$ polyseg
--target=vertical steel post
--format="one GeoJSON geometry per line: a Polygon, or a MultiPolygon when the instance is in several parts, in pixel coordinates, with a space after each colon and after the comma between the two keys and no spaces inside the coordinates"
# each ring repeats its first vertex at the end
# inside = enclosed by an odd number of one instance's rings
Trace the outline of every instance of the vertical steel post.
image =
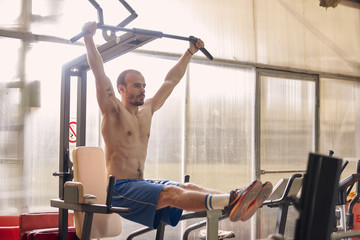
{"type": "MultiPolygon", "coordinates": [[[[64,200],[64,183],[69,180],[69,176],[65,173],[69,172],[68,168],[69,150],[69,128],[70,106],[70,76],[71,78],[70,70],[63,66],[62,72],[61,87],[61,95],[60,118],[60,143],[59,166],[59,198],[64,200]]],[[[64,209],[59,209],[59,235],[58,237],[60,240],[64,240],[68,238],[68,210],[64,209]]]]}
{"type": "Polygon", "coordinates": [[[85,146],[86,140],[86,116],[87,86],[87,71],[83,69],[81,69],[78,79],[77,90],[77,135],[76,146],[85,146]]]}

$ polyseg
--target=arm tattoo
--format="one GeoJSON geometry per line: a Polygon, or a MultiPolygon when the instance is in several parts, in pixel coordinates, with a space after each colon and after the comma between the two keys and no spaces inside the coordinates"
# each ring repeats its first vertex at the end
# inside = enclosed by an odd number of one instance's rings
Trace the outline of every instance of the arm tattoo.
{"type": "Polygon", "coordinates": [[[108,98],[109,97],[113,96],[113,93],[110,87],[107,89],[106,90],[108,94],[108,98]]]}

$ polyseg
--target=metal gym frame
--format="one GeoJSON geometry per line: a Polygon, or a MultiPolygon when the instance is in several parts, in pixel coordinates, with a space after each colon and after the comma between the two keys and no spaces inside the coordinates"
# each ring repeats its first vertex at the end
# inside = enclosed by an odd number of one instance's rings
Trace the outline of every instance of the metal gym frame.
{"type": "MultiPolygon", "coordinates": [[[[104,25],[103,11],[99,4],[94,0],[88,0],[94,6],[97,11],[98,15],[98,19],[97,28],[102,29],[104,38],[108,41],[116,37],[114,33],[120,31],[125,32],[132,33],[136,35],[142,35],[157,38],[169,38],[179,40],[189,41],[195,44],[197,39],[192,36],[188,37],[161,33],[163,32],[151,30],[136,28],[129,29],[122,27],[130,22],[138,16],[132,8],[123,0],[119,0],[124,6],[131,14],[129,17],[116,26],[104,25]],[[108,35],[107,31],[111,31],[111,35],[108,35]]],[[[83,30],[83,31],[69,40],[73,43],[88,33],[87,30],[83,30]]],[[[204,48],[200,48],[200,50],[209,60],[213,60],[212,55],[204,48]]]]}
{"type": "MultiPolygon", "coordinates": [[[[62,69],[61,84],[60,128],[59,171],[52,174],[59,177],[59,200],[64,201],[64,183],[73,179],[72,163],[70,159],[69,146],[70,101],[71,81],[71,77],[77,77],[77,111],[76,146],[85,146],[86,142],[86,104],[87,82],[87,71],[91,69],[88,64],[86,54],[84,54],[63,65],[62,69]]],[[[116,58],[158,38],[162,37],[188,41],[196,44],[196,40],[193,36],[187,37],[165,34],[161,33],[163,32],[135,28],[129,29],[123,27],[138,16],[132,8],[123,0],[119,0],[122,5],[130,12],[130,16],[116,26],[110,26],[104,24],[102,7],[94,0],[88,0],[96,8],[98,15],[98,19],[97,28],[102,29],[103,37],[107,42],[97,48],[102,58],[104,63],[116,58]],[[118,37],[114,33],[120,31],[127,32],[118,37]]],[[[68,235],[68,209],[59,207],[59,234],[58,239],[67,239],[68,235]]],[[[211,234],[217,237],[218,212],[215,220],[208,221],[213,225],[216,232],[212,230],[211,234]]],[[[88,33],[83,31],[69,40],[73,43],[88,33]]],[[[212,55],[204,48],[199,49],[209,60],[213,59],[212,55]]],[[[162,239],[164,232],[164,227],[163,225],[157,235],[157,239],[162,239]]],[[[51,205],[55,207],[59,206],[58,200],[52,200],[51,205]]],[[[195,213],[195,216],[203,216],[203,213],[195,213]]],[[[91,227],[92,214],[89,222],[91,227]]],[[[184,216],[183,220],[191,217],[184,216]]],[[[208,219],[210,214],[208,212],[208,219]]]]}

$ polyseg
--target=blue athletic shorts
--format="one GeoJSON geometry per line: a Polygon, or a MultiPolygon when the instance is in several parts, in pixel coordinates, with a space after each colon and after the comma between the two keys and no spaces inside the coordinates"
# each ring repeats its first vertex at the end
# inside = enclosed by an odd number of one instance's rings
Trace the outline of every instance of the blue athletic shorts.
{"type": "Polygon", "coordinates": [[[134,179],[120,179],[115,182],[114,186],[112,202],[112,206],[131,208],[132,212],[129,214],[122,214],[121,216],[127,219],[144,225],[156,229],[160,222],[173,226],[176,226],[180,219],[182,214],[182,209],[167,207],[157,210],[156,210],[159,194],[166,185],[175,185],[179,187],[180,183],[169,181],[140,180],[134,179]]]}

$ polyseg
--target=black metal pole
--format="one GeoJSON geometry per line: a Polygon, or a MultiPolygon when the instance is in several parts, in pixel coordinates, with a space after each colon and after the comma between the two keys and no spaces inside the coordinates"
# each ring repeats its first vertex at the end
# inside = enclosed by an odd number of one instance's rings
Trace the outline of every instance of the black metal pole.
{"type": "Polygon", "coordinates": [[[88,72],[83,69],[79,69],[80,72],[78,77],[77,94],[77,126],[76,130],[77,132],[76,142],[76,146],[85,146],[86,136],[86,109],[87,103],[86,105],[87,87],[87,73],[88,72]]]}
{"type": "MultiPolygon", "coordinates": [[[[165,38],[170,38],[179,40],[183,40],[192,42],[194,44],[196,43],[196,39],[192,36],[188,37],[178,36],[177,35],[165,34],[159,31],[155,31],[151,30],[134,28],[132,29],[125,28],[118,26],[113,26],[105,25],[104,22],[103,15],[103,11],[99,4],[94,0],[89,0],[90,3],[96,8],[98,15],[98,24],[97,22],[98,28],[99,28],[103,30],[109,30],[113,32],[123,31],[126,32],[130,32],[136,34],[148,35],[160,38],[164,37],[165,38]]],[[[120,0],[120,1],[124,6],[132,15],[134,14],[130,21],[132,21],[132,19],[137,17],[137,14],[135,12],[125,0],[120,0]]],[[[89,33],[85,30],[82,31],[82,32],[76,35],[69,40],[72,44],[84,36],[89,33]]],[[[213,56],[204,48],[199,49],[209,60],[213,60],[213,56]]]]}
{"type": "MultiPolygon", "coordinates": [[[[102,25],[98,24],[98,28],[104,30],[108,30],[116,32],[120,31],[134,33],[134,34],[147,35],[156,37],[161,38],[168,38],[180,40],[189,41],[195,44],[197,39],[192,36],[188,37],[181,36],[168,34],[165,34],[159,31],[150,30],[146,29],[134,28],[132,29],[113,26],[106,25],[102,25]]],[[[76,35],[72,38],[70,40],[71,44],[75,42],[88,33],[86,30],[85,30],[80,33],[76,35]]],[[[209,60],[213,60],[213,56],[204,48],[200,48],[200,50],[209,60]]]]}
{"type": "MultiPolygon", "coordinates": [[[[60,123],[60,144],[59,167],[59,174],[58,172],[59,180],[59,198],[64,200],[64,186],[65,182],[69,180],[67,175],[68,171],[69,132],[70,103],[70,72],[68,68],[63,67],[62,72],[61,90],[60,123]]],[[[59,234],[58,238],[61,240],[64,240],[68,238],[68,210],[64,209],[59,209],[59,234]]]]}

